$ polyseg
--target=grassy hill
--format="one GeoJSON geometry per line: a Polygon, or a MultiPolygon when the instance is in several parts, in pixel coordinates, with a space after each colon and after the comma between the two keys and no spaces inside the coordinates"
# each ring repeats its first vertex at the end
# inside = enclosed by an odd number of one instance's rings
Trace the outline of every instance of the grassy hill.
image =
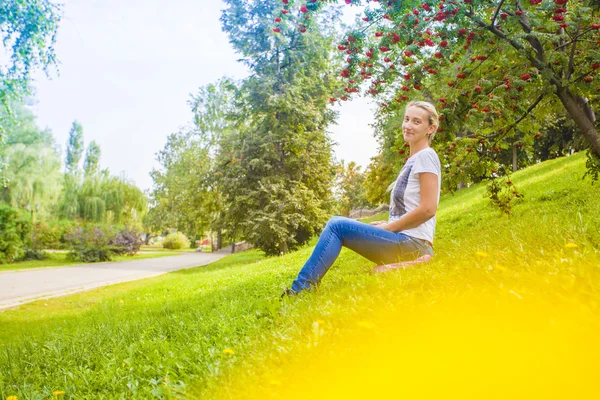
{"type": "Polygon", "coordinates": [[[475,398],[588,398],[598,395],[600,315],[600,186],[583,180],[585,157],[581,154],[546,162],[514,174],[513,181],[525,196],[508,217],[489,205],[483,184],[443,197],[439,208],[434,260],[426,265],[375,276],[369,273],[373,264],[345,249],[317,291],[279,302],[278,294],[289,285],[312,250],[311,246],[283,257],[265,259],[258,250],[232,255],[210,266],[173,273],[156,278],[108,287],[64,298],[47,300],[0,313],[0,397],[48,398],[54,390],[64,391],[66,398],[287,398],[384,398],[396,397],[475,398]]]}

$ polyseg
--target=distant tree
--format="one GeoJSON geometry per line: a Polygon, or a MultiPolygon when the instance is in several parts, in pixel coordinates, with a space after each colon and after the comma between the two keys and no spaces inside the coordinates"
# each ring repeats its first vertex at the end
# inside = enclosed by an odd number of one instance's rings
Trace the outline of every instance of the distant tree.
{"type": "Polygon", "coordinates": [[[96,174],[87,176],[77,191],[78,216],[86,221],[115,223],[138,229],[142,229],[142,220],[147,211],[147,199],[144,193],[132,183],[124,178],[110,175],[109,170],[105,169],[96,174]]]}
{"type": "Polygon", "coordinates": [[[86,177],[76,188],[77,216],[86,221],[105,222],[107,215],[106,196],[112,194],[104,191],[110,179],[110,175],[106,169],[100,175],[86,177]]]}
{"type": "MultiPolygon", "coordinates": [[[[0,200],[18,209],[35,212],[43,218],[49,217],[54,211],[62,183],[61,165],[60,158],[51,133],[47,131],[40,131],[37,126],[32,112],[20,105],[12,104],[11,107],[13,114],[11,121],[6,130],[6,145],[4,153],[0,159],[6,166],[5,172],[8,184],[1,191],[0,200]]],[[[0,115],[6,111],[0,110],[0,115]]]]}
{"type": "Polygon", "coordinates": [[[75,120],[69,133],[65,162],[64,186],[58,209],[58,217],[66,219],[79,218],[85,221],[114,223],[128,226],[132,228],[141,229],[143,218],[147,211],[147,196],[131,182],[124,178],[111,175],[107,169],[100,170],[100,162],[101,150],[98,144],[92,140],[88,146],[82,170],[81,165],[84,149],[83,127],[75,120]]]}
{"type": "Polygon", "coordinates": [[[224,209],[224,222],[229,232],[248,240],[269,254],[284,253],[307,242],[313,234],[320,230],[332,211],[331,189],[334,175],[331,142],[325,130],[337,115],[328,107],[329,94],[338,88],[332,73],[336,65],[326,48],[331,45],[333,29],[336,19],[336,13],[322,13],[312,18],[319,28],[308,32],[305,27],[308,21],[301,13],[286,16],[300,29],[272,29],[271,20],[281,17],[282,3],[277,1],[237,0],[226,0],[221,20],[233,46],[241,55],[243,61],[251,70],[251,76],[241,83],[230,118],[232,126],[231,133],[223,138],[215,165],[216,177],[221,181],[224,209]]]}
{"type": "Polygon", "coordinates": [[[69,219],[78,216],[81,212],[80,205],[78,201],[78,193],[82,180],[81,168],[80,164],[84,149],[83,127],[76,121],[74,121],[70,130],[67,145],[65,159],[65,169],[63,191],[62,197],[59,206],[59,217],[69,219]]]}
{"type": "Polygon", "coordinates": [[[119,182],[121,201],[122,206],[113,210],[110,201],[108,207],[109,212],[111,212],[115,221],[131,228],[141,231],[143,227],[143,220],[148,211],[148,196],[138,187],[132,182],[123,177],[115,177],[119,182]]]}
{"type": "Polygon", "coordinates": [[[99,145],[94,141],[89,143],[85,156],[84,165],[83,169],[85,178],[93,176],[97,174],[99,170],[99,163],[101,152],[99,145]]]}
{"type": "Polygon", "coordinates": [[[561,119],[555,124],[547,128],[544,135],[539,138],[534,144],[533,151],[536,157],[540,160],[546,160],[566,155],[576,151],[584,150],[587,145],[584,138],[578,134],[577,128],[571,120],[561,119]]]}
{"type": "Polygon", "coordinates": [[[221,248],[225,217],[224,213],[223,190],[220,186],[223,182],[216,178],[221,173],[216,162],[216,158],[227,136],[234,134],[231,116],[235,114],[235,99],[238,92],[237,84],[229,79],[223,78],[215,83],[201,87],[197,94],[190,100],[190,105],[194,114],[194,123],[200,142],[199,144],[207,149],[210,160],[210,170],[206,178],[202,180],[197,180],[197,184],[202,185],[204,194],[202,205],[204,216],[208,218],[210,230],[216,233],[216,248],[221,248]]]}
{"type": "Polygon", "coordinates": [[[366,191],[364,186],[365,178],[365,173],[361,172],[361,167],[352,161],[347,164],[342,160],[336,168],[336,195],[341,215],[349,215],[351,210],[356,208],[367,207],[371,205],[366,196],[366,191]]]}
{"type": "Polygon", "coordinates": [[[175,228],[190,237],[203,234],[210,226],[213,216],[206,206],[211,202],[210,188],[208,183],[210,167],[210,160],[207,147],[196,129],[183,129],[168,137],[167,143],[157,156],[160,167],[151,172],[154,184],[153,190],[150,195],[152,208],[145,224],[154,231],[159,231],[165,228],[175,228]],[[152,218],[160,214],[160,219],[152,218]]]}
{"type": "Polygon", "coordinates": [[[166,227],[173,226],[175,225],[170,222],[171,215],[167,212],[167,207],[165,207],[153,198],[153,194],[152,191],[149,195],[148,207],[148,211],[144,216],[142,222],[142,229],[144,233],[146,233],[145,243],[149,244],[150,239],[154,236],[160,235],[165,232],[166,227]]]}
{"type": "Polygon", "coordinates": [[[231,122],[229,118],[235,111],[235,99],[238,89],[237,84],[233,81],[226,78],[222,78],[213,84],[209,84],[200,88],[197,94],[193,96],[189,103],[194,115],[194,124],[200,139],[203,141],[203,146],[210,150],[208,151],[214,155],[218,148],[221,137],[231,132],[231,122]]]}
{"type": "MultiPolygon", "coordinates": [[[[0,52],[2,56],[0,60],[0,107],[8,112],[0,114],[0,156],[4,148],[3,142],[6,128],[10,122],[11,116],[9,104],[13,101],[20,101],[25,94],[27,94],[32,72],[40,67],[47,72],[49,67],[56,64],[53,44],[54,45],[56,34],[61,17],[61,6],[49,0],[1,0],[0,5],[0,52]]],[[[0,164],[0,180],[4,180],[3,164],[0,164]]]]}
{"type": "Polygon", "coordinates": [[[67,145],[65,163],[66,175],[79,176],[81,173],[81,167],[80,163],[84,152],[84,146],[83,129],[80,123],[73,121],[71,131],[70,129],[67,145]]]}
{"type": "Polygon", "coordinates": [[[365,196],[371,204],[376,205],[389,203],[390,199],[390,194],[387,189],[392,182],[396,179],[399,169],[395,167],[393,162],[385,162],[383,153],[381,153],[372,158],[365,172],[365,179],[363,185],[365,189],[365,196]]]}

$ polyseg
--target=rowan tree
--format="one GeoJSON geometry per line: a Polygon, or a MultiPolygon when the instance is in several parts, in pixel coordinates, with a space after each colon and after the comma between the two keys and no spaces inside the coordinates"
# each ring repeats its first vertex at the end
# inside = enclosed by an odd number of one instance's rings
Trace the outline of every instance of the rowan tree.
{"type": "MultiPolygon", "coordinates": [[[[577,126],[579,136],[584,137],[589,149],[588,169],[597,176],[600,169],[600,137],[596,115],[600,89],[600,50],[600,25],[599,2],[589,0],[515,0],[403,1],[399,0],[375,1],[346,0],[345,4],[362,6],[359,17],[359,24],[341,38],[337,46],[346,63],[338,73],[344,84],[343,90],[331,95],[331,102],[343,101],[362,91],[375,97],[381,104],[379,119],[392,121],[401,115],[408,100],[424,99],[433,102],[441,112],[442,121],[437,137],[437,151],[444,158],[446,186],[453,189],[467,176],[492,176],[508,150],[528,151],[544,134],[543,128],[567,117],[577,126]]],[[[285,0],[285,7],[296,9],[308,8],[307,14],[335,1],[295,2],[285,0]]]]}

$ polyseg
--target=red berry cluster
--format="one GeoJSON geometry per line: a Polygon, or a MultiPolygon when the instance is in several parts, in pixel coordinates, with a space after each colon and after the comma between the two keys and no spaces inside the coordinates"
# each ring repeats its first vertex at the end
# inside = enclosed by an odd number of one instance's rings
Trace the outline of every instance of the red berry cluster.
{"type": "MultiPolygon", "coordinates": [[[[274,21],[277,25],[271,29],[275,33],[281,33],[281,25],[284,21],[284,18],[292,11],[289,6],[289,0],[281,0],[283,4],[283,7],[280,12],[280,16],[275,16],[274,21]]],[[[309,13],[311,11],[307,5],[301,5],[298,10],[303,16],[304,20],[310,19],[309,13]]],[[[305,33],[307,30],[307,26],[303,23],[299,23],[297,28],[300,33],[305,33]]],[[[318,0],[309,0],[310,3],[316,3],[318,0]]]]}

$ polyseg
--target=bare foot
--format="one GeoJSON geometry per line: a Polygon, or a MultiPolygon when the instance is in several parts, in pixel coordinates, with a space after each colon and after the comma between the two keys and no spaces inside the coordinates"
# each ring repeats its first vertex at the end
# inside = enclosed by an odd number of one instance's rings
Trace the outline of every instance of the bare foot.
{"type": "Polygon", "coordinates": [[[422,263],[429,262],[433,257],[429,255],[425,255],[423,256],[411,261],[407,261],[398,263],[381,265],[377,266],[372,269],[372,273],[379,273],[386,272],[397,269],[404,268],[417,264],[422,263]]]}

